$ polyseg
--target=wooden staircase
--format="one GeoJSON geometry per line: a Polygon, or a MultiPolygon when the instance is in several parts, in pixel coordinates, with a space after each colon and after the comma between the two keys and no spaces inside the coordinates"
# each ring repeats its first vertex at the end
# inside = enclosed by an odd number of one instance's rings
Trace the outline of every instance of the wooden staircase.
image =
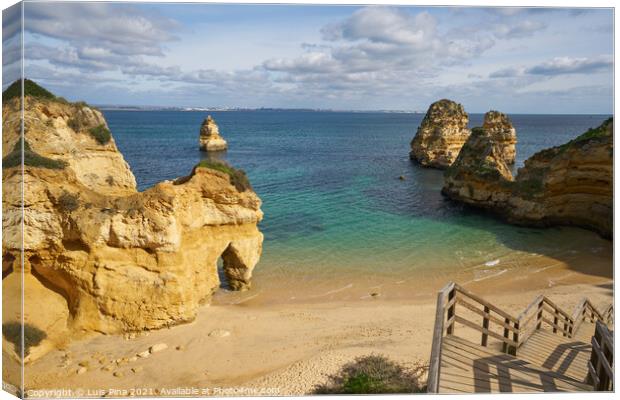
{"type": "Polygon", "coordinates": [[[436,316],[427,390],[432,393],[525,392],[572,392],[576,391],[613,390],[613,337],[607,325],[613,320],[613,305],[608,306],[602,313],[587,299],[582,300],[570,315],[544,296],[539,296],[516,317],[468,291],[452,281],[438,293],[436,316]],[[456,326],[467,331],[465,335],[455,336],[456,326]],[[473,337],[477,332],[481,340],[475,344],[473,337]]]}

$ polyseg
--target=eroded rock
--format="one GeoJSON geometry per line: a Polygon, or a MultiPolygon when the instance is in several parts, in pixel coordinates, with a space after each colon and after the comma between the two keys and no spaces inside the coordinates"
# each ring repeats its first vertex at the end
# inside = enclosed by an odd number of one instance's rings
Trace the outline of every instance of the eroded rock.
{"type": "Polygon", "coordinates": [[[199,139],[200,143],[200,149],[204,151],[222,151],[227,149],[227,143],[222,137],[219,133],[219,129],[213,118],[209,115],[203,122],[200,131],[200,135],[199,139]]]}
{"type": "Polygon", "coordinates": [[[168,347],[169,346],[165,343],[159,343],[154,345],[149,348],[149,352],[152,354],[155,353],[160,352],[167,349],[168,347]]]}
{"type": "Polygon", "coordinates": [[[462,105],[447,99],[443,99],[431,104],[411,143],[410,157],[424,166],[444,169],[451,165],[456,159],[460,151],[470,134],[467,126],[469,119],[462,105]]]}
{"type": "Polygon", "coordinates": [[[454,164],[445,172],[443,193],[452,199],[489,210],[502,216],[512,223],[532,226],[573,225],[597,231],[603,236],[611,238],[613,231],[613,119],[610,118],[598,127],[588,131],[566,144],[540,151],[525,161],[524,167],[519,169],[517,176],[513,179],[505,159],[509,153],[491,130],[475,128],[454,164]]]}
{"type": "MultiPolygon", "coordinates": [[[[46,332],[61,327],[67,331],[130,332],[159,328],[193,320],[200,304],[208,303],[213,292],[220,287],[217,266],[218,259],[223,258],[224,271],[233,290],[250,288],[252,271],[261,256],[263,236],[256,225],[262,218],[261,201],[249,187],[238,188],[231,181],[231,174],[204,167],[196,167],[190,175],[174,182],[162,182],[142,192],[137,192],[134,177],[111,137],[105,144],[105,131],[96,130],[91,135],[90,128],[108,127],[100,112],[85,105],[26,97],[25,139],[35,155],[63,163],[61,168],[27,165],[22,173],[20,166],[3,169],[3,285],[6,294],[19,289],[19,273],[23,269],[26,296],[30,302],[28,321],[46,332]],[[22,181],[26,188],[22,218],[20,185],[22,181]],[[23,242],[25,265],[20,263],[23,242]]],[[[19,100],[3,103],[4,149],[13,149],[20,137],[19,122],[19,100]]]]}
{"type": "Polygon", "coordinates": [[[501,152],[501,156],[503,161],[508,164],[514,164],[516,157],[516,146],[517,140],[516,131],[508,117],[501,112],[492,110],[486,113],[484,117],[483,129],[491,135],[494,142],[498,145],[501,152]]]}

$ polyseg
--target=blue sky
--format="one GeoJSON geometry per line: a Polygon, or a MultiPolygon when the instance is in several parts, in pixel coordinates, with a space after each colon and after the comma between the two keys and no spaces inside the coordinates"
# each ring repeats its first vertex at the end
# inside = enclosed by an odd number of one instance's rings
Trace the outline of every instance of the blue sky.
{"type": "MultiPolygon", "coordinates": [[[[304,107],[311,108],[425,110],[431,102],[444,97],[463,103],[469,112],[484,112],[492,108],[511,113],[611,113],[613,108],[613,13],[611,9],[437,8],[428,7],[265,5],[71,3],[25,3],[25,75],[70,100],[82,99],[91,103],[175,106],[304,107]]],[[[18,76],[13,49],[17,40],[6,11],[3,20],[4,64],[3,86],[18,76]]]]}

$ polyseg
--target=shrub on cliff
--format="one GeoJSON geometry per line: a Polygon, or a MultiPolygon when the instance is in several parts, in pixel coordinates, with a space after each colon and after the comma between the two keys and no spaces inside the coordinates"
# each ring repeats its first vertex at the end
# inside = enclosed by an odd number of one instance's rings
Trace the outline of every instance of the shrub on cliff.
{"type": "MultiPolygon", "coordinates": [[[[48,336],[45,332],[34,326],[26,323],[23,327],[23,332],[24,356],[28,355],[31,347],[39,344],[48,336]]],[[[18,322],[10,322],[2,324],[2,333],[6,340],[14,344],[15,350],[18,354],[21,354],[22,348],[22,325],[18,322]]]]}
{"type": "Polygon", "coordinates": [[[101,125],[89,129],[89,133],[96,139],[98,143],[102,144],[106,144],[110,141],[111,137],[111,133],[110,132],[105,125],[101,124],[101,125]]]}
{"type": "MultiPolygon", "coordinates": [[[[24,79],[24,95],[33,97],[51,99],[55,99],[55,95],[50,92],[39,85],[33,81],[28,79],[24,79]]],[[[7,101],[13,98],[17,98],[21,97],[21,80],[15,80],[3,93],[2,98],[3,102],[7,101]]]]}
{"type": "Polygon", "coordinates": [[[327,383],[316,386],[314,393],[319,394],[363,394],[408,393],[421,393],[426,392],[426,387],[420,383],[420,378],[427,369],[426,365],[420,364],[411,369],[406,368],[381,355],[372,355],[357,358],[352,362],[345,364],[337,374],[329,376],[327,383]]]}
{"type": "Polygon", "coordinates": [[[560,146],[561,149],[566,148],[594,138],[602,137],[607,136],[611,134],[611,130],[609,128],[610,125],[613,124],[613,117],[611,117],[606,120],[599,126],[595,128],[591,128],[576,138],[563,145],[560,146]]]}
{"type": "MultiPolygon", "coordinates": [[[[32,150],[28,142],[24,140],[24,157],[23,162],[25,166],[53,169],[62,169],[66,167],[66,163],[61,160],[56,160],[42,156],[32,150]]],[[[22,165],[21,141],[17,141],[12,151],[2,159],[2,168],[10,168],[22,165]]]]}
{"type": "Polygon", "coordinates": [[[195,168],[207,168],[223,172],[229,175],[231,183],[241,192],[251,189],[251,185],[244,170],[234,168],[223,162],[207,160],[203,160],[197,164],[195,168]]]}

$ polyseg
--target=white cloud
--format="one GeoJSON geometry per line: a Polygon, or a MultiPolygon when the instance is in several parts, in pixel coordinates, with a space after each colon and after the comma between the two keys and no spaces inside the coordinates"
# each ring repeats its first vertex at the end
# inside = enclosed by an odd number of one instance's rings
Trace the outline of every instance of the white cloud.
{"type": "MultiPolygon", "coordinates": [[[[553,87],[552,77],[570,74],[584,87],[587,74],[598,74],[597,84],[602,83],[613,62],[610,56],[591,56],[610,52],[604,43],[595,53],[587,39],[589,33],[568,22],[576,21],[593,26],[592,21],[609,22],[608,15],[574,15],[568,12],[543,13],[530,9],[490,9],[466,8],[450,13],[440,10],[409,7],[368,7],[352,9],[349,15],[325,13],[333,19],[323,17],[313,26],[313,35],[300,36],[297,51],[292,45],[297,37],[294,31],[286,41],[290,46],[271,52],[263,45],[259,57],[236,68],[218,70],[202,67],[213,64],[199,60],[203,55],[192,53],[192,46],[177,44],[185,30],[193,29],[192,23],[200,24],[199,32],[209,32],[209,23],[192,16],[178,22],[168,17],[164,10],[173,5],[144,7],[115,3],[27,3],[26,74],[64,89],[73,84],[72,93],[98,94],[97,88],[105,88],[108,97],[113,88],[131,87],[132,96],[161,96],[162,102],[206,98],[213,105],[227,101],[233,105],[262,101],[281,105],[375,107],[423,108],[436,97],[446,97],[510,99],[516,88],[530,90],[539,82],[549,82],[553,87]],[[539,46],[545,46],[550,58],[543,62],[535,59],[539,46]],[[567,29],[574,36],[558,37],[558,27],[567,29]],[[579,48],[572,44],[583,37],[579,48]],[[552,58],[559,54],[571,57],[552,58]]],[[[223,54],[209,54],[209,57],[223,57],[228,45],[233,52],[239,43],[221,36],[223,54]]],[[[253,37],[248,37],[242,48],[251,50],[253,37]]],[[[11,48],[5,39],[5,60],[9,59],[11,48]]],[[[271,28],[258,24],[249,26],[246,30],[271,28]]],[[[186,18],[177,8],[171,15],[186,18]]],[[[314,23],[300,18],[300,24],[314,23]]]]}
{"type": "Polygon", "coordinates": [[[512,39],[521,38],[533,35],[535,33],[546,28],[547,24],[543,22],[539,21],[526,20],[522,20],[515,23],[511,23],[499,24],[494,27],[494,32],[497,37],[508,39],[512,39]]]}
{"type": "Polygon", "coordinates": [[[604,55],[592,58],[582,57],[577,58],[567,57],[556,57],[549,61],[528,68],[526,72],[530,74],[543,75],[555,75],[564,74],[583,73],[585,74],[613,68],[613,56],[609,55],[604,55]]]}
{"type": "Polygon", "coordinates": [[[402,10],[383,7],[367,7],[354,12],[351,17],[340,23],[329,25],[322,29],[325,40],[338,40],[343,39],[351,41],[360,40],[367,40],[378,43],[386,43],[406,45],[421,49],[431,47],[437,34],[437,20],[427,12],[421,12],[414,16],[402,10]]]}
{"type": "Polygon", "coordinates": [[[609,70],[613,67],[613,56],[609,55],[602,55],[595,57],[556,57],[548,61],[543,62],[528,66],[510,67],[497,70],[489,74],[489,78],[508,78],[529,75],[552,76],[567,74],[589,74],[602,71],[609,70]]]}
{"type": "Polygon", "coordinates": [[[25,29],[32,33],[65,40],[73,47],[81,48],[94,43],[114,54],[129,56],[145,55],[152,56],[163,56],[163,44],[177,39],[173,32],[181,27],[173,20],[154,14],[147,14],[142,10],[126,4],[98,3],[88,3],[88,5],[77,3],[31,3],[26,5],[25,16],[27,23],[25,29]]]}

